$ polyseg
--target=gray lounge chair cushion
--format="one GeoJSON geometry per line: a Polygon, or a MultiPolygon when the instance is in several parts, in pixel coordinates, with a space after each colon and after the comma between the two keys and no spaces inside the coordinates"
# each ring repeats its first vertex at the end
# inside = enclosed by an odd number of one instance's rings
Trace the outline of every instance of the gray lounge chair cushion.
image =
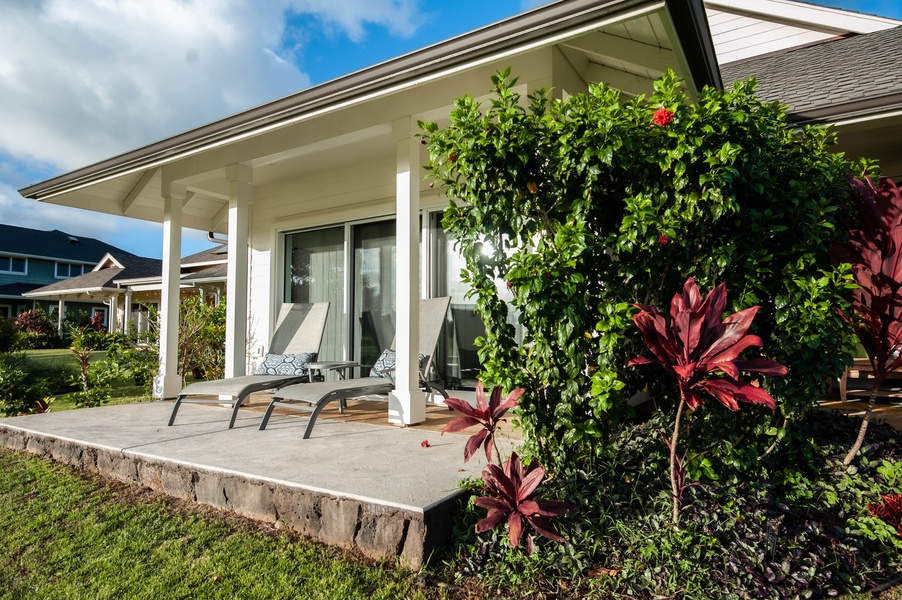
{"type": "Polygon", "coordinates": [[[317,356],[317,352],[304,352],[295,354],[276,354],[270,353],[266,354],[263,361],[257,368],[255,372],[256,375],[263,375],[306,376],[308,372],[306,365],[311,362],[316,360],[317,356]]]}

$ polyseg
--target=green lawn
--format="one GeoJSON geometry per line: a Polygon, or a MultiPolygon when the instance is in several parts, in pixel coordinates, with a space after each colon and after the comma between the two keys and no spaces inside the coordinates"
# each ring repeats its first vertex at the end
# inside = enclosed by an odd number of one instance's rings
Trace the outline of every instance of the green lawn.
{"type": "Polygon", "coordinates": [[[346,599],[447,598],[447,587],[417,588],[417,573],[373,563],[225,513],[164,497],[135,487],[92,479],[57,464],[0,449],[0,593],[0,598],[131,598],[322,598],[346,599]]]}
{"type": "MultiPolygon", "coordinates": [[[[77,360],[71,350],[65,349],[33,350],[26,351],[21,359],[27,366],[27,370],[41,376],[50,376],[54,382],[59,383],[59,379],[51,376],[52,373],[65,372],[69,374],[77,374],[79,369],[77,360]]],[[[134,385],[132,381],[124,380],[116,383],[111,393],[111,397],[107,404],[111,405],[132,403],[153,400],[143,386],[134,385]]],[[[76,408],[74,399],[70,397],[68,393],[58,392],[51,396],[50,410],[54,412],[68,410],[76,408]]],[[[95,351],[91,357],[91,362],[103,361],[106,355],[106,351],[95,351]]]]}

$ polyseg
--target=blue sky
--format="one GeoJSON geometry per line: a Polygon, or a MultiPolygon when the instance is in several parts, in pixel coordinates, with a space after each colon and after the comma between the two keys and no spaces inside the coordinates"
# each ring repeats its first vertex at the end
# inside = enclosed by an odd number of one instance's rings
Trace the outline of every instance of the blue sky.
{"type": "MultiPolygon", "coordinates": [[[[39,229],[59,229],[77,235],[96,237],[137,254],[152,257],[161,256],[161,229],[160,225],[59,207],[21,198],[18,189],[388,59],[477,28],[545,3],[541,0],[445,1],[403,0],[57,0],[3,0],[0,8],[0,222],[39,229]]],[[[820,4],[902,19],[899,0],[817,0],[820,4]]],[[[183,256],[208,247],[205,233],[185,230],[183,256]]]]}

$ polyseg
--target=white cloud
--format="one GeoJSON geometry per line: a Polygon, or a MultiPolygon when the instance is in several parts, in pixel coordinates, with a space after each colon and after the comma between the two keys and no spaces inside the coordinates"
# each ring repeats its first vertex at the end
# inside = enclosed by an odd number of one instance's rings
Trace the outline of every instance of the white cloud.
{"type": "MultiPolygon", "coordinates": [[[[411,34],[421,21],[415,0],[0,0],[0,222],[43,230],[60,229],[76,235],[92,236],[142,256],[161,256],[161,227],[156,224],[25,200],[13,189],[57,173],[75,169],[303,89],[311,83],[294,60],[303,60],[305,35],[287,28],[290,14],[310,15],[323,27],[359,41],[370,24],[384,27],[397,36],[411,34]]],[[[188,255],[210,245],[202,232],[184,231],[183,252],[188,255]]]]}
{"type": "Polygon", "coordinates": [[[285,57],[286,10],[305,13],[357,40],[363,35],[366,24],[376,24],[402,35],[418,25],[416,0],[282,0],[278,2],[258,2],[251,0],[6,0],[0,9],[0,114],[4,115],[0,135],[0,150],[15,158],[48,162],[68,171],[299,90],[309,85],[309,78],[293,64],[293,57],[304,51],[293,47],[285,57]]]}
{"type": "Polygon", "coordinates": [[[360,41],[365,35],[366,24],[384,27],[392,34],[399,37],[411,36],[423,22],[423,16],[419,9],[419,0],[284,0],[290,9],[299,13],[311,14],[318,17],[329,27],[337,27],[353,41],[360,41]]]}

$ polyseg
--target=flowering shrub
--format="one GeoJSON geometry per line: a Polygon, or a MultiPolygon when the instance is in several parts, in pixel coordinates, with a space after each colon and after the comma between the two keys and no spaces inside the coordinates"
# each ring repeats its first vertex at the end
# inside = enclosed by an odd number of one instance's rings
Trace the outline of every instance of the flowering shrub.
{"type": "Polygon", "coordinates": [[[806,413],[831,377],[841,374],[852,328],[838,314],[848,307],[849,267],[831,265],[828,246],[841,235],[838,207],[849,203],[844,174],[863,170],[830,150],[834,138],[828,129],[788,126],[782,107],[756,100],[753,82],[740,82],[726,90],[703,89],[693,103],[673,73],[661,77],[649,97],[627,99],[618,90],[601,85],[559,100],[540,90],[523,100],[507,70],[492,77],[493,97],[482,104],[467,96],[457,100],[447,128],[423,122],[430,155],[427,170],[451,203],[442,223],[466,262],[463,273],[487,332],[479,351],[485,380],[495,386],[536,390],[520,401],[519,415],[527,438],[543,464],[559,469],[580,456],[606,453],[612,433],[632,410],[627,401],[645,388],[660,406],[680,401],[665,374],[637,373],[624,367],[643,347],[639,332],[632,327],[630,301],[663,307],[689,275],[707,288],[724,281],[732,292],[731,311],[760,305],[754,327],[775,360],[793,369],[769,388],[778,405],[776,414],[762,411],[726,428],[727,413],[713,409],[699,416],[696,432],[710,431],[720,448],[708,456],[730,469],[757,469],[757,458],[772,441],[774,426],[806,413]],[[511,325],[513,310],[523,327],[522,343],[511,325]],[[501,283],[513,296],[509,302],[500,297],[501,283]]]}

